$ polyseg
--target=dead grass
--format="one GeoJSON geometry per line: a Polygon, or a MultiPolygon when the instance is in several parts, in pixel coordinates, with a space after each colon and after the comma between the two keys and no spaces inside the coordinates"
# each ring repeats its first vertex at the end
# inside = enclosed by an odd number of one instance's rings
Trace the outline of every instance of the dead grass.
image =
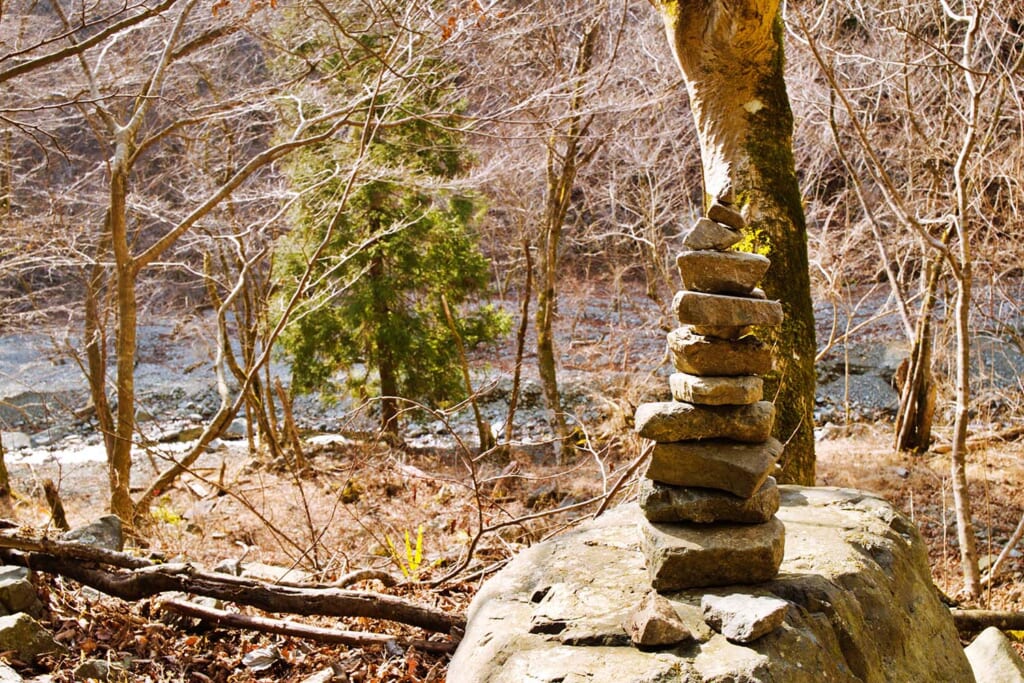
{"type": "MultiPolygon", "coordinates": [[[[855,425],[852,435],[818,443],[818,484],[857,488],[876,493],[893,503],[915,522],[927,543],[934,582],[947,596],[958,596],[962,583],[949,474],[949,454],[916,456],[894,453],[891,448],[891,426],[855,425]]],[[[976,531],[983,566],[995,559],[1024,514],[1024,442],[1002,443],[995,442],[970,449],[968,473],[976,531]]],[[[963,606],[989,609],[1024,610],[1024,556],[1009,559],[994,584],[976,603],[964,602],[963,606]]]]}
{"type": "MultiPolygon", "coordinates": [[[[159,499],[152,522],[143,529],[140,551],[212,566],[224,560],[259,562],[309,571],[313,580],[327,583],[355,569],[374,568],[392,573],[401,582],[392,590],[373,580],[356,587],[372,590],[387,590],[453,611],[464,611],[485,574],[473,574],[474,568],[495,567],[525,546],[550,534],[571,521],[567,514],[511,525],[482,539],[470,568],[459,579],[438,587],[429,584],[460,563],[479,528],[596,496],[626,461],[624,453],[585,454],[567,469],[536,464],[523,453],[507,461],[479,462],[475,490],[466,460],[451,452],[408,453],[386,447],[357,444],[311,448],[310,467],[297,474],[283,462],[271,463],[236,453],[224,455],[223,481],[219,466],[196,472],[159,499]],[[418,566],[405,554],[405,534],[414,549],[422,527],[423,560],[418,566]]],[[[51,604],[51,625],[72,648],[86,656],[135,661],[133,680],[234,681],[298,681],[335,663],[354,681],[443,681],[446,658],[422,653],[318,646],[292,639],[204,628],[187,622],[163,623],[150,600],[130,605],[85,591],[59,579],[46,579],[41,585],[51,604]],[[247,651],[274,646],[282,656],[269,672],[255,674],[241,663],[247,651]]],[[[961,585],[948,477],[948,455],[917,457],[892,453],[888,426],[857,425],[845,436],[818,443],[818,484],[870,490],[893,502],[917,523],[927,544],[935,583],[948,595],[955,595],[961,585]]],[[[969,473],[981,550],[994,558],[1016,526],[1024,506],[1024,443],[993,444],[971,452],[969,473]]],[[[996,582],[973,607],[1024,610],[1024,560],[1014,557],[996,582]]],[[[359,619],[314,620],[310,623],[417,638],[424,635],[403,626],[359,619]]],[[[83,493],[65,501],[73,520],[98,515],[93,496],[83,493]]],[[[75,658],[41,662],[58,680],[68,680],[75,658]]],[[[19,517],[38,517],[43,511],[37,502],[23,502],[19,517]]]]}

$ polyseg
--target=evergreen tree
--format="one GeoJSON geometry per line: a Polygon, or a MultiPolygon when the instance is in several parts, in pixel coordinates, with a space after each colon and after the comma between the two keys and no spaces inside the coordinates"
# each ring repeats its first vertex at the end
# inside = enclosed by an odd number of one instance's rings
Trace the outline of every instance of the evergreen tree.
{"type": "MultiPolygon", "coordinates": [[[[278,280],[283,298],[292,295],[297,277],[307,266],[307,255],[330,234],[326,251],[313,267],[315,274],[302,295],[302,303],[283,335],[283,345],[293,371],[293,389],[300,392],[339,390],[332,379],[339,371],[347,371],[349,390],[379,391],[382,428],[397,435],[399,397],[436,403],[464,397],[456,342],[443,309],[442,296],[454,310],[464,309],[454,324],[467,347],[496,338],[508,330],[508,316],[490,305],[473,305],[472,298],[486,291],[490,279],[488,262],[479,249],[474,226],[482,210],[478,197],[449,188],[466,169],[468,158],[454,113],[438,117],[452,91],[443,85],[444,65],[424,60],[413,93],[406,86],[400,103],[382,94],[372,96],[363,133],[308,149],[289,170],[292,181],[304,193],[296,211],[296,227],[278,250],[278,280]],[[347,173],[332,174],[332,169],[353,167],[359,158],[357,179],[349,189],[347,173]],[[362,365],[376,371],[379,384],[371,383],[372,373],[352,371],[362,365]]],[[[333,69],[341,89],[362,88],[370,61],[339,53],[333,69]]],[[[363,47],[372,50],[383,37],[363,38],[363,47]]]]}

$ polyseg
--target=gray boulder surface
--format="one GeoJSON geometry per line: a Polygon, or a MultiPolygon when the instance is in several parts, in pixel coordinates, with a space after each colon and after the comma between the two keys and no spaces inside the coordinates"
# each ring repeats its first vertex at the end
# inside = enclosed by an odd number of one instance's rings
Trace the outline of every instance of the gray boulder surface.
{"type": "Polygon", "coordinates": [[[63,533],[60,538],[65,541],[71,541],[119,552],[124,549],[124,537],[121,519],[114,515],[106,515],[84,526],[75,528],[63,533]]]}
{"type": "Polygon", "coordinates": [[[950,616],[931,582],[924,544],[915,528],[887,502],[855,490],[781,486],[782,504],[778,516],[786,525],[785,557],[778,577],[763,584],[705,591],[693,589],[664,594],[695,637],[680,644],[642,651],[632,645],[622,626],[652,588],[640,546],[640,525],[648,523],[635,505],[624,505],[562,536],[526,549],[482,587],[469,609],[467,631],[449,667],[448,680],[459,683],[555,683],[818,683],[826,681],[885,683],[932,681],[967,683],[975,680],[950,616]],[[725,592],[776,597],[791,604],[780,627],[749,644],[733,643],[721,634],[691,626],[704,594],[725,592]],[[548,597],[553,591],[561,595],[561,616],[553,609],[548,597]],[[536,615],[543,612],[546,629],[533,629],[536,615]],[[566,633],[590,633],[589,645],[566,633]]]}

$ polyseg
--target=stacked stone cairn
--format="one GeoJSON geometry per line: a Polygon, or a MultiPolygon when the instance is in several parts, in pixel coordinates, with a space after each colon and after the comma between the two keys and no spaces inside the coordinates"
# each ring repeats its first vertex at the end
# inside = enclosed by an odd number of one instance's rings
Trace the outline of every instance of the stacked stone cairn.
{"type": "Polygon", "coordinates": [[[646,517],[642,536],[653,587],[661,593],[699,587],[760,583],[775,577],[783,558],[784,526],[775,516],[781,497],[772,474],[783,447],[771,434],[775,413],[773,404],[763,399],[762,378],[772,368],[771,350],[750,334],[750,326],[778,326],[784,317],[780,303],[768,300],[756,287],[771,263],[763,256],[729,250],[740,240],[745,221],[740,213],[724,202],[716,202],[683,238],[684,251],[676,258],[684,289],[676,294],[673,305],[682,326],[667,335],[677,371],[669,378],[673,401],[641,404],[634,415],[637,433],[656,442],[641,490],[640,503],[646,517]]]}

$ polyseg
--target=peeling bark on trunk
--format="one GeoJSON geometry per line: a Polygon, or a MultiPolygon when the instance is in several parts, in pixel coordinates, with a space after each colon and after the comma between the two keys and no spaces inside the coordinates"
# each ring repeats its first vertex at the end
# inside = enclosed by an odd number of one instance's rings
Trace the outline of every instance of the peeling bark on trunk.
{"type": "Polygon", "coordinates": [[[722,200],[736,203],[746,212],[753,245],[764,250],[773,263],[762,285],[769,297],[781,300],[786,317],[782,327],[764,335],[775,345],[775,371],[767,379],[766,394],[774,399],[778,412],[775,433],[786,444],[781,481],[813,485],[815,472],[813,428],[815,332],[810,292],[805,221],[792,155],[792,115],[783,78],[782,26],[778,0],[756,0],[685,2],[678,0],[652,0],[664,18],[669,40],[686,82],[701,148],[705,201],[722,200]]]}

